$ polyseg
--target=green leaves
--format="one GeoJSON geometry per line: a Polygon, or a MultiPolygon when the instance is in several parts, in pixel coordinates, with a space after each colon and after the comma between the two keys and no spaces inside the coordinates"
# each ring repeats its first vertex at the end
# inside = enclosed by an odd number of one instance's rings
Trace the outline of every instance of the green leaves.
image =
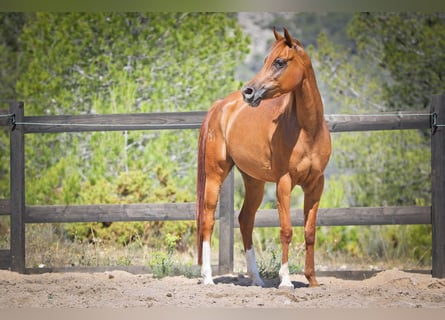
{"type": "Polygon", "coordinates": [[[357,14],[350,25],[349,30],[350,35],[356,39],[358,47],[364,53],[378,60],[385,69],[389,70],[394,81],[382,83],[385,93],[385,98],[388,102],[390,107],[396,109],[411,107],[417,109],[428,107],[432,93],[444,92],[445,86],[443,80],[445,76],[445,64],[442,53],[445,48],[445,15],[441,13],[374,13],[372,14],[357,14]]]}
{"type": "MultiPolygon", "coordinates": [[[[25,100],[25,111],[27,115],[59,114],[118,113],[207,110],[213,101],[237,89],[239,84],[234,78],[234,70],[246,52],[248,40],[243,35],[233,15],[221,13],[37,13],[26,16],[17,33],[19,62],[21,71],[15,86],[19,99],[25,100]]],[[[135,171],[142,172],[147,179],[156,178],[155,168],[161,168],[170,176],[171,184],[179,188],[170,192],[191,195],[194,189],[197,131],[173,132],[136,131],[138,132],[80,133],[49,135],[27,135],[27,183],[36,187],[29,187],[28,201],[55,203],[69,199],[74,202],[79,195],[52,196],[56,187],[63,188],[68,180],[60,179],[70,170],[71,180],[79,184],[92,183],[105,180],[112,185],[121,174],[135,171]],[[49,184],[41,189],[36,177],[49,184]],[[46,197],[39,191],[45,189],[46,197]]],[[[158,194],[160,200],[168,196],[162,192],[157,193],[154,184],[150,194],[158,194]]]]}
{"type": "MultiPolygon", "coordinates": [[[[1,91],[7,97],[25,101],[25,115],[56,115],[124,113],[143,113],[165,111],[188,111],[207,110],[212,102],[237,89],[240,84],[234,79],[235,67],[240,64],[248,48],[248,39],[242,33],[234,14],[223,13],[34,13],[27,15],[1,14],[0,62],[2,72],[12,76],[7,79],[2,74],[1,91]]],[[[177,131],[147,131],[46,134],[31,134],[26,136],[26,200],[28,205],[166,202],[194,201],[198,130],[177,131]]],[[[67,231],[82,240],[90,237],[93,229],[95,238],[112,239],[114,234],[120,243],[128,244],[135,235],[142,236],[141,226],[151,226],[147,242],[161,246],[165,239],[159,235],[159,229],[168,228],[169,223],[129,223],[127,228],[118,223],[104,230],[102,224],[67,224],[67,231]]],[[[170,227],[172,236],[180,236],[187,244],[193,236],[193,224],[183,222],[170,227]]],[[[8,173],[2,165],[0,171],[1,185],[7,187],[8,173]]],[[[7,131],[1,132],[0,149],[7,148],[7,131]]],[[[8,163],[8,153],[0,152],[1,163],[8,163]]],[[[9,188],[0,188],[0,197],[8,197],[9,188]]]]}
{"type": "Polygon", "coordinates": [[[349,176],[350,194],[349,204],[353,206],[409,205],[427,205],[430,201],[430,154],[428,146],[423,145],[423,137],[419,132],[409,130],[403,131],[349,133],[334,137],[335,162],[349,176]]]}
{"type": "MultiPolygon", "coordinates": [[[[425,20],[439,18],[435,15],[398,14],[372,14],[357,14],[348,26],[349,34],[356,42],[357,52],[333,43],[322,34],[318,38],[318,50],[314,52],[319,78],[328,88],[329,96],[324,99],[337,106],[340,113],[372,113],[395,110],[421,110],[425,105],[422,99],[430,98],[431,93],[439,89],[429,85],[427,89],[421,89],[422,82],[418,77],[428,78],[425,74],[435,74],[438,70],[426,66],[426,62],[416,63],[430,54],[430,49],[418,44],[434,40],[431,33],[429,40],[418,38],[427,35],[425,20]]],[[[348,201],[351,206],[407,205],[426,204],[430,202],[430,168],[428,136],[422,132],[410,131],[346,133],[333,135],[333,155],[332,160],[340,171],[347,176],[348,201]]]]}

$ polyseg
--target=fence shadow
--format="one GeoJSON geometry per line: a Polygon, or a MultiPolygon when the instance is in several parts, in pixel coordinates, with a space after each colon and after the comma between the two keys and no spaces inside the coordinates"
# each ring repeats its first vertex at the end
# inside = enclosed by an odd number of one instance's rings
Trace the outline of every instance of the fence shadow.
{"type": "MultiPolygon", "coordinates": [[[[344,280],[361,281],[373,277],[383,270],[333,270],[331,271],[318,271],[317,274],[318,277],[332,277],[344,280]]],[[[215,284],[232,284],[236,286],[240,286],[245,287],[251,286],[251,282],[249,278],[243,275],[233,276],[224,275],[214,278],[215,284]]],[[[264,288],[278,288],[280,282],[280,278],[274,278],[272,279],[263,279],[265,284],[264,288]]],[[[301,281],[291,281],[295,289],[300,288],[307,288],[309,283],[301,281]]],[[[431,271],[429,270],[421,271],[417,270],[412,272],[423,272],[427,273],[431,271]]],[[[304,275],[300,273],[297,274],[304,278],[304,275]]]]}
{"type": "MultiPolygon", "coordinates": [[[[251,281],[249,278],[242,275],[238,275],[240,276],[222,276],[214,278],[214,283],[217,284],[232,284],[236,286],[248,287],[251,286],[251,281]]],[[[278,288],[278,287],[280,283],[280,279],[279,278],[275,278],[273,279],[263,279],[264,283],[264,288],[278,288]]],[[[294,288],[304,288],[309,286],[307,285],[309,284],[298,281],[292,281],[294,288]]]]}

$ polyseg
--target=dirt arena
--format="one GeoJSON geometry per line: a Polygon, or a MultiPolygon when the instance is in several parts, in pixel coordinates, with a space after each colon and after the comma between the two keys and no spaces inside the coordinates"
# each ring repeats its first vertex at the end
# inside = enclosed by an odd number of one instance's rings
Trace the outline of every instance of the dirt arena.
{"type": "Polygon", "coordinates": [[[8,271],[0,271],[0,308],[127,308],[140,307],[144,308],[161,307],[204,308],[337,308],[445,308],[445,279],[436,279],[427,274],[405,272],[397,270],[381,271],[374,276],[364,280],[345,280],[334,277],[318,276],[321,287],[308,289],[306,279],[301,275],[293,275],[291,279],[295,287],[294,289],[278,289],[278,280],[266,280],[266,288],[248,286],[249,280],[243,276],[233,275],[215,276],[216,286],[203,286],[198,279],[191,279],[181,276],[156,279],[149,274],[133,274],[121,271],[98,273],[51,273],[23,275],[8,271]]]}

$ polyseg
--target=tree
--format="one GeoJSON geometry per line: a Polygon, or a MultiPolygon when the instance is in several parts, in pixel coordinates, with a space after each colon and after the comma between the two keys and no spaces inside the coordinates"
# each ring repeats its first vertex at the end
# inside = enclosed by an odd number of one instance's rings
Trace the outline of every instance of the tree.
{"type": "MultiPolygon", "coordinates": [[[[226,13],[33,13],[25,16],[1,15],[2,19],[15,19],[13,34],[7,24],[2,27],[0,46],[0,61],[3,70],[18,65],[7,87],[0,84],[3,91],[9,90],[8,97],[25,101],[25,115],[41,115],[126,113],[207,110],[213,101],[239,88],[240,84],[235,78],[235,69],[248,50],[248,38],[243,35],[234,15],[226,13]]],[[[151,131],[78,133],[26,135],[26,204],[55,204],[169,202],[194,201],[197,135],[197,130],[151,131]]],[[[9,186],[7,173],[0,168],[2,186],[9,186]]],[[[184,231],[184,224],[177,224],[168,231],[180,233],[184,231]]],[[[1,163],[9,163],[7,155],[1,152],[1,163]]],[[[66,227],[69,233],[77,233],[71,228],[79,227],[74,224],[66,227]]],[[[130,230],[141,230],[139,225],[135,226],[130,230]]],[[[8,188],[0,191],[8,196],[8,188]]],[[[120,233],[118,225],[112,232],[120,233]]],[[[8,138],[5,130],[1,138],[8,138]]]]}
{"type": "Polygon", "coordinates": [[[429,107],[431,95],[443,92],[445,88],[445,61],[442,54],[445,48],[445,13],[364,13],[356,15],[349,26],[349,34],[355,40],[362,55],[373,59],[382,68],[390,72],[392,80],[383,84],[384,96],[390,109],[416,109],[429,107]]]}
{"type": "MultiPolygon", "coordinates": [[[[234,78],[234,69],[247,50],[247,38],[243,36],[233,16],[229,14],[179,13],[38,13],[29,17],[21,33],[19,41],[24,67],[16,86],[19,98],[25,101],[26,114],[71,114],[206,110],[214,100],[221,97],[238,88],[240,84],[234,78]]],[[[142,132],[42,135],[27,135],[27,182],[29,203],[77,202],[82,201],[73,191],[79,191],[80,186],[70,191],[63,187],[68,181],[93,184],[102,179],[110,181],[123,172],[138,171],[149,179],[159,180],[154,169],[159,167],[175,181],[179,188],[187,188],[192,198],[195,160],[196,132],[150,132],[142,132]]]]}
{"type": "MultiPolygon", "coordinates": [[[[353,185],[350,189],[352,193],[349,200],[351,205],[367,206],[374,205],[403,205],[428,204],[430,191],[429,180],[430,168],[427,138],[423,132],[411,131],[399,132],[369,132],[357,134],[348,133],[334,136],[334,153],[333,158],[335,165],[351,176],[349,183],[353,185]]],[[[338,103],[343,113],[370,113],[394,110],[419,110],[415,98],[404,104],[396,97],[388,98],[389,88],[404,86],[395,70],[401,69],[389,66],[379,50],[384,45],[375,38],[366,40],[364,34],[356,23],[368,17],[374,19],[372,15],[359,15],[354,18],[349,26],[351,38],[357,37],[357,54],[354,54],[348,49],[333,43],[322,34],[318,39],[318,50],[314,52],[316,56],[316,66],[322,79],[328,86],[332,99],[338,103]]],[[[393,25],[390,31],[380,25],[375,26],[374,30],[384,30],[387,34],[404,33],[403,26],[393,25]]],[[[430,87],[429,92],[438,90],[430,87]]],[[[368,35],[374,34],[368,29],[368,35]]],[[[413,71],[414,66],[409,64],[413,71]]],[[[412,85],[407,81],[407,86],[412,85]]],[[[398,54],[405,57],[403,53],[398,54]]],[[[387,47],[391,47],[388,42],[387,47]]]]}
{"type": "Polygon", "coordinates": [[[0,96],[4,99],[14,99],[16,94],[15,85],[19,72],[18,68],[19,64],[18,61],[20,53],[20,47],[18,42],[18,38],[21,32],[21,30],[26,20],[26,15],[22,13],[0,13],[0,64],[2,67],[0,71],[0,79],[2,80],[0,86],[0,96]]]}
{"type": "MultiPolygon", "coordinates": [[[[18,38],[27,15],[20,13],[0,13],[0,100],[0,109],[7,110],[9,109],[8,99],[14,99],[16,94],[15,89],[15,85],[19,73],[18,66],[18,61],[20,56],[19,49],[18,38]]],[[[0,198],[9,198],[9,128],[5,127],[0,132],[0,198]]]]}
{"type": "MultiPolygon", "coordinates": [[[[356,52],[334,43],[323,34],[319,36],[314,54],[316,67],[323,82],[328,86],[331,100],[337,102],[342,113],[371,113],[396,110],[415,111],[429,106],[431,94],[443,91],[445,87],[443,82],[444,68],[443,61],[438,58],[445,48],[443,14],[374,14],[356,14],[348,26],[349,34],[356,44],[356,52]]],[[[428,205],[430,201],[430,164],[429,137],[424,131],[403,131],[333,134],[333,162],[346,176],[341,177],[347,182],[346,189],[350,191],[348,201],[350,205],[363,206],[398,205],[428,205]]],[[[399,226],[386,228],[382,233],[382,227],[363,229],[360,242],[370,244],[365,255],[385,258],[404,257],[408,256],[415,259],[422,265],[431,261],[431,225],[399,226]]]]}

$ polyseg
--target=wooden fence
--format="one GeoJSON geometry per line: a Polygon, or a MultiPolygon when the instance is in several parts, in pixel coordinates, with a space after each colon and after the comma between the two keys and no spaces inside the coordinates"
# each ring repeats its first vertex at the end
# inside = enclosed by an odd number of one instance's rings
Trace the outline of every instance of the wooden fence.
{"type": "MultiPolygon", "coordinates": [[[[10,250],[0,250],[0,268],[7,268],[21,273],[33,272],[25,266],[25,223],[99,222],[174,220],[195,220],[195,203],[133,204],[111,205],[77,205],[27,206],[25,200],[25,134],[100,131],[183,129],[198,129],[206,112],[131,114],[101,115],[54,116],[24,116],[24,103],[11,101],[9,110],[0,114],[0,126],[10,126],[10,199],[0,199],[0,215],[11,215],[10,250]]],[[[319,209],[318,226],[352,225],[413,224],[432,224],[432,276],[445,278],[445,95],[433,95],[431,112],[406,112],[359,115],[325,115],[331,132],[415,129],[431,129],[432,206],[410,206],[319,209]]],[[[216,216],[220,223],[219,254],[219,265],[215,266],[216,272],[225,273],[233,271],[233,250],[234,228],[238,226],[234,204],[234,181],[233,172],[224,183],[216,216]]],[[[278,226],[278,218],[275,210],[260,210],[255,222],[256,227],[278,226]]],[[[294,209],[290,212],[293,226],[303,226],[303,214],[301,209],[294,209]]]]}

